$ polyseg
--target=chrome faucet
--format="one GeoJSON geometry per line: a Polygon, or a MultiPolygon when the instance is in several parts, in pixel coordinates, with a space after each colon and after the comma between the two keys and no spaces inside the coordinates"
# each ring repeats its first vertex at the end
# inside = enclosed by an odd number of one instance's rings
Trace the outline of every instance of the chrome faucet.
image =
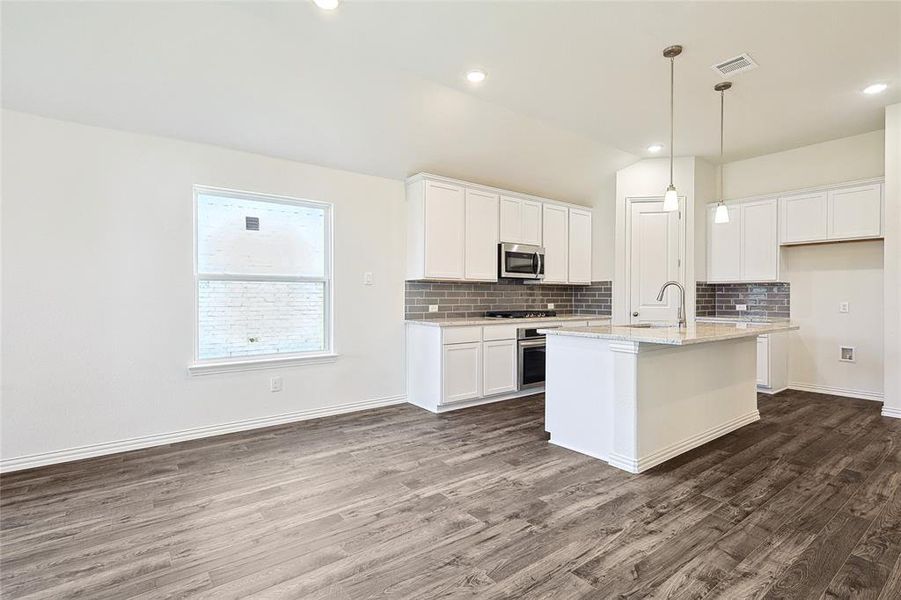
{"type": "Polygon", "coordinates": [[[676,286],[680,292],[680,304],[678,310],[678,324],[680,328],[684,328],[686,326],[685,315],[685,290],[683,285],[677,281],[666,281],[661,288],[657,297],[657,301],[662,301],[666,290],[670,286],[676,286]]]}

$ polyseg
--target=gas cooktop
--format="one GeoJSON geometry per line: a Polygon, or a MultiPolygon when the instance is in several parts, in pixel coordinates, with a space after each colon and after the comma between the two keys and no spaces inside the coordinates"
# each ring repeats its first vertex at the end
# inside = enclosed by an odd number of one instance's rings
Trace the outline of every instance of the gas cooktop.
{"type": "Polygon", "coordinates": [[[505,318],[509,319],[522,318],[536,318],[553,317],[557,315],[557,310],[509,310],[507,311],[486,311],[485,316],[489,318],[505,318]]]}

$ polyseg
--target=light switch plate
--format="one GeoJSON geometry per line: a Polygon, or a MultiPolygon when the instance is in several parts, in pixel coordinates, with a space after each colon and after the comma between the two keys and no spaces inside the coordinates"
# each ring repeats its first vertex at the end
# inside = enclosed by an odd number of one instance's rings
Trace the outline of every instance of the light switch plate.
{"type": "Polygon", "coordinates": [[[283,388],[283,380],[281,376],[270,377],[270,392],[281,392],[283,388]]]}
{"type": "Polygon", "coordinates": [[[849,302],[845,301],[844,302],[840,302],[839,308],[839,312],[842,313],[849,313],[849,302]]]}
{"type": "Polygon", "coordinates": [[[372,286],[373,284],[373,273],[371,272],[365,272],[363,276],[363,284],[368,286],[372,286]]]}
{"type": "Polygon", "coordinates": [[[547,304],[547,309],[550,310],[554,309],[556,304],[550,303],[547,304]]]}
{"type": "Polygon", "coordinates": [[[745,304],[736,304],[736,310],[739,311],[746,311],[747,309],[747,305],[745,304]]]}
{"type": "Polygon", "coordinates": [[[428,312],[438,312],[438,305],[429,305],[428,308],[428,312]]]}

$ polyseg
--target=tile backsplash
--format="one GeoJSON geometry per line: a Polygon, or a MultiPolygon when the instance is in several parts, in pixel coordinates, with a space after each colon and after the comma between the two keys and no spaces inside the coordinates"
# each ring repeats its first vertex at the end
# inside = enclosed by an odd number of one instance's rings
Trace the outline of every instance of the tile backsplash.
{"type": "Polygon", "coordinates": [[[418,281],[407,281],[405,292],[405,314],[407,319],[426,319],[474,317],[482,316],[487,310],[545,310],[550,302],[558,313],[580,313],[602,315],[611,315],[612,301],[612,286],[610,281],[594,282],[589,285],[545,285],[527,284],[520,280],[511,280],[503,282],[461,283],[418,281]],[[438,305],[438,312],[428,312],[429,305],[438,305]]]}
{"type": "Polygon", "coordinates": [[[698,282],[696,289],[696,316],[725,317],[744,316],[790,318],[790,284],[786,282],[764,283],[708,283],[698,282]],[[736,304],[747,304],[747,311],[736,311],[736,304]]]}

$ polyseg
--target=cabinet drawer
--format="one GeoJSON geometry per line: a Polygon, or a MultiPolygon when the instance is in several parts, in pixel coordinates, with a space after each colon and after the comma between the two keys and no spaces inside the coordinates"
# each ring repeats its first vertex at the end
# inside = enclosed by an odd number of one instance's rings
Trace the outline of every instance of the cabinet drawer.
{"type": "Polygon", "coordinates": [[[444,328],[442,331],[443,344],[450,344],[476,342],[481,341],[482,327],[454,327],[444,328]]]}
{"type": "Polygon", "coordinates": [[[514,325],[506,325],[504,326],[487,326],[483,328],[483,341],[503,340],[516,339],[518,326],[514,325]]]}

